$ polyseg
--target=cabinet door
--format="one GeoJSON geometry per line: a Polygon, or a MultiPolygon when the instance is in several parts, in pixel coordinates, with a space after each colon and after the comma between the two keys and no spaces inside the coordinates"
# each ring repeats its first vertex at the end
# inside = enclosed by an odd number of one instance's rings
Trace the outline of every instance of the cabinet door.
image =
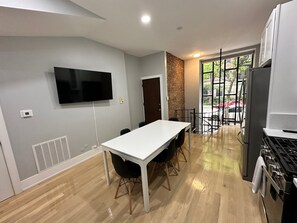
{"type": "Polygon", "coordinates": [[[260,66],[264,63],[264,59],[265,55],[264,57],[265,49],[265,41],[266,29],[264,29],[263,33],[262,31],[260,46],[259,61],[259,66],[260,66]]]}
{"type": "Polygon", "coordinates": [[[265,37],[265,48],[264,61],[266,62],[268,60],[272,58],[273,41],[274,33],[275,15],[275,9],[274,9],[267,22],[265,29],[266,34],[265,37]]]}
{"type": "Polygon", "coordinates": [[[275,28],[275,16],[276,10],[274,9],[271,14],[265,26],[265,28],[261,36],[261,40],[260,55],[259,65],[261,66],[267,62],[268,60],[272,59],[273,41],[274,34],[275,28]]]}

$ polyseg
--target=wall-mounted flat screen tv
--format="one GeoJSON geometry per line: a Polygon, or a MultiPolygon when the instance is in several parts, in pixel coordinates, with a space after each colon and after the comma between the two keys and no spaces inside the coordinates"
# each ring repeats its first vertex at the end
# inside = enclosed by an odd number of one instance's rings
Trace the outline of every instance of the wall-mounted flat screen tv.
{"type": "Polygon", "coordinates": [[[107,72],[94,71],[86,70],[74,69],[70,68],[54,67],[54,71],[55,75],[57,89],[59,101],[60,104],[69,103],[85,102],[103,100],[108,100],[113,99],[112,88],[112,82],[111,73],[107,72]]]}

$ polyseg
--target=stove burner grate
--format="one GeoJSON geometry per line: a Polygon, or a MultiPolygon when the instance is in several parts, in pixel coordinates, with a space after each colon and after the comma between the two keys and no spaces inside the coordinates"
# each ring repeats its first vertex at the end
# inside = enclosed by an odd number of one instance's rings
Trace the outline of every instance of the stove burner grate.
{"type": "Polygon", "coordinates": [[[296,139],[292,139],[275,137],[270,137],[272,144],[272,148],[275,152],[277,156],[278,156],[283,167],[286,172],[291,176],[295,175],[296,177],[297,175],[297,141],[296,139]]]}

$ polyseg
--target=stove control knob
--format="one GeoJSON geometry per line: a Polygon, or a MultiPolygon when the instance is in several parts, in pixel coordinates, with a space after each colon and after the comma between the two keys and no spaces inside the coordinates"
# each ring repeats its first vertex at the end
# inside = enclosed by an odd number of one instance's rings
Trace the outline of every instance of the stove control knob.
{"type": "Polygon", "coordinates": [[[261,148],[264,149],[268,149],[268,146],[264,144],[265,145],[261,145],[261,148]]]}
{"type": "Polygon", "coordinates": [[[278,177],[282,177],[284,174],[283,173],[279,171],[274,170],[273,169],[272,174],[274,174],[278,177]]]}
{"type": "Polygon", "coordinates": [[[271,152],[267,149],[268,147],[267,148],[262,145],[261,147],[260,154],[262,155],[270,153],[271,152]]]}
{"type": "Polygon", "coordinates": [[[278,171],[279,169],[279,167],[275,164],[269,164],[268,166],[271,171],[273,172],[274,171],[278,171]]]}
{"type": "Polygon", "coordinates": [[[267,155],[263,158],[270,160],[274,160],[274,157],[270,156],[271,155],[267,155]]]}

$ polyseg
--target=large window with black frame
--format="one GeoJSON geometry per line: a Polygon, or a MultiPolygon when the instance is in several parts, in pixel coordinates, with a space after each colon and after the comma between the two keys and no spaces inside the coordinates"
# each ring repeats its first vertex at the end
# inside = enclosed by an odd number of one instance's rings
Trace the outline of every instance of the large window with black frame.
{"type": "Polygon", "coordinates": [[[254,53],[249,54],[210,61],[206,61],[202,62],[202,96],[201,117],[202,121],[201,126],[203,132],[207,132],[217,130],[221,125],[228,124],[238,124],[240,120],[239,114],[243,108],[243,101],[241,97],[242,89],[242,85],[248,74],[249,68],[253,66],[254,53]]]}

